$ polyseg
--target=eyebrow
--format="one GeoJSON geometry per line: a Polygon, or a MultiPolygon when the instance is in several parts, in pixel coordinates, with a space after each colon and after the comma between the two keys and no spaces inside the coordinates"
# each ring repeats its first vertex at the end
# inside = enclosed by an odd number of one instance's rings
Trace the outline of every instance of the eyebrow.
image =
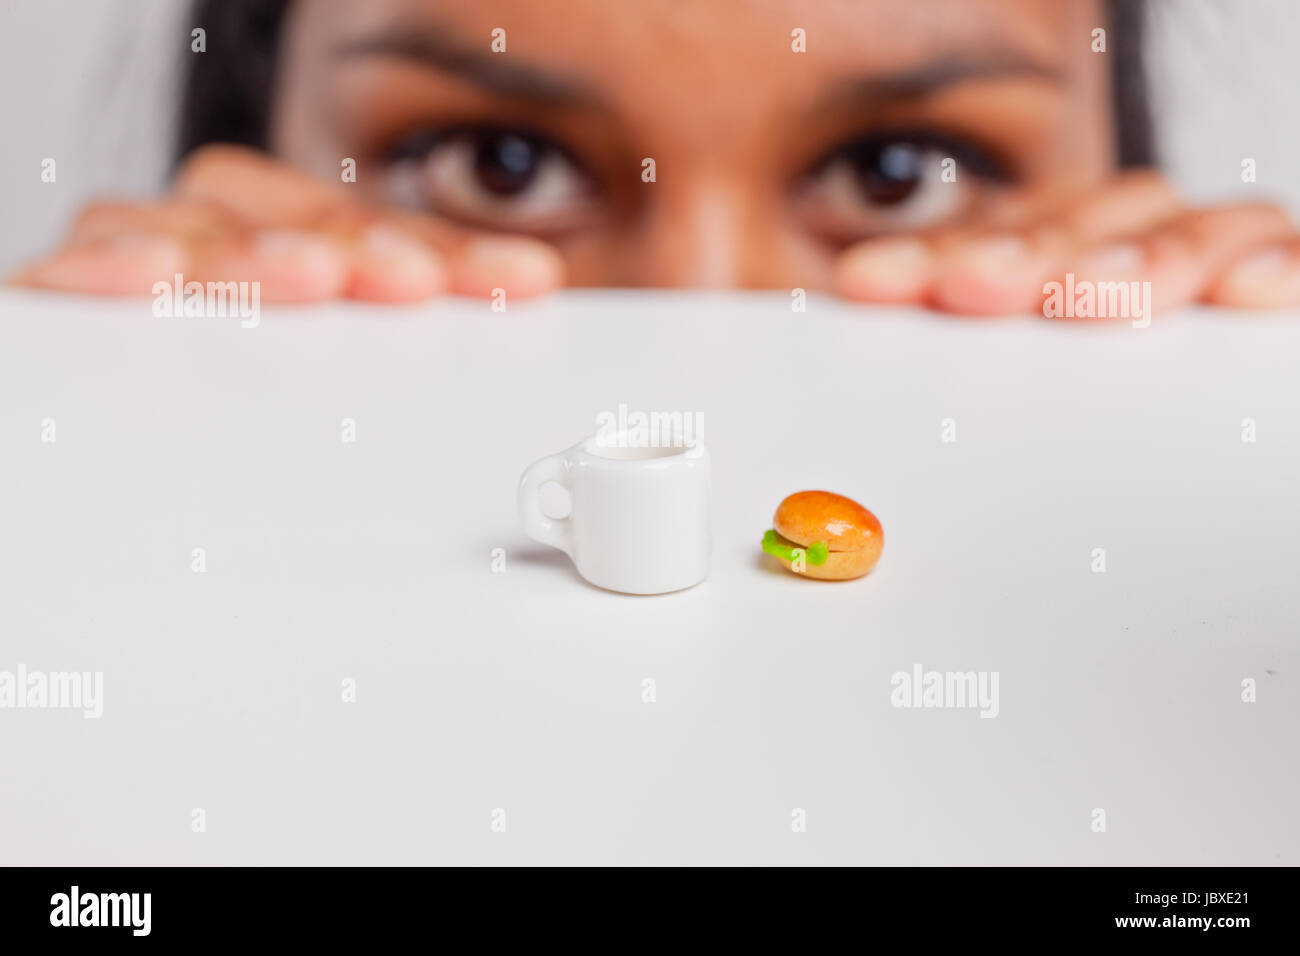
{"type": "Polygon", "coordinates": [[[519,62],[515,58],[474,48],[456,38],[450,30],[431,32],[423,28],[416,29],[392,27],[342,44],[333,51],[336,61],[370,57],[391,57],[415,61],[443,73],[451,74],[489,93],[553,107],[606,106],[605,100],[595,89],[579,80],[550,70],[519,62]]]}
{"type": "Polygon", "coordinates": [[[1066,78],[1063,71],[1016,53],[1004,53],[976,58],[960,55],[934,59],[921,65],[890,73],[868,75],[839,84],[825,100],[829,105],[914,99],[933,94],[949,87],[979,80],[1017,78],[1044,81],[1057,86],[1065,86],[1066,78]]]}

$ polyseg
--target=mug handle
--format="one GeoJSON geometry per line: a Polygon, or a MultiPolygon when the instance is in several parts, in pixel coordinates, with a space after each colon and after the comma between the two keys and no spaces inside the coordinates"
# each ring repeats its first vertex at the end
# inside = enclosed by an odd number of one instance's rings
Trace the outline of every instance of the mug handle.
{"type": "Polygon", "coordinates": [[[573,540],[572,525],[569,518],[549,518],[541,509],[539,493],[541,485],[555,481],[571,493],[565,454],[561,453],[544,458],[536,462],[527,469],[521,478],[518,494],[518,512],[525,531],[532,539],[560,550],[573,558],[573,540]]]}

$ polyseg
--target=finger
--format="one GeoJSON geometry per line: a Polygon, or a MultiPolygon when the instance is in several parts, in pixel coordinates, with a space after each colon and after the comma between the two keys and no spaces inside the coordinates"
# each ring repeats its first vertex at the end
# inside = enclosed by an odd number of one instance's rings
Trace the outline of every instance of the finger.
{"type": "Polygon", "coordinates": [[[131,295],[149,293],[155,281],[170,280],[189,266],[191,249],[197,244],[215,241],[240,229],[239,221],[227,211],[204,202],[170,199],[155,203],[94,202],[83,208],[76,218],[62,247],[42,260],[27,267],[13,279],[17,283],[86,294],[131,295]]]}
{"type": "Polygon", "coordinates": [[[15,285],[91,295],[140,296],[151,294],[154,284],[184,271],[188,263],[188,254],[184,243],[166,235],[125,233],[109,239],[67,247],[24,269],[9,280],[15,285]]]}
{"type": "Polygon", "coordinates": [[[188,243],[212,238],[244,228],[243,222],[228,210],[206,201],[169,198],[157,202],[135,203],[100,201],[90,203],[79,212],[65,240],[65,246],[98,244],[124,234],[163,235],[188,243]]]}
{"type": "Polygon", "coordinates": [[[1176,214],[1183,208],[1171,187],[1159,176],[1144,170],[1120,176],[1102,186],[1067,201],[1015,231],[941,237],[938,259],[928,297],[931,304],[945,311],[969,314],[1004,314],[1040,310],[1044,280],[1055,273],[1076,251],[1143,230],[1176,214]]]}
{"type": "Polygon", "coordinates": [[[101,294],[143,295],[151,292],[156,282],[256,282],[263,302],[314,302],[336,297],[349,278],[350,262],[346,248],[336,237],[289,230],[253,230],[236,214],[199,197],[187,197],[151,204],[95,203],[78,217],[67,245],[58,253],[21,274],[20,281],[64,290],[101,294]]]}
{"type": "Polygon", "coordinates": [[[503,293],[509,298],[531,298],[556,289],[563,283],[564,267],[558,252],[548,244],[532,238],[502,235],[480,237],[469,240],[452,253],[448,260],[449,290],[462,295],[480,297],[493,297],[503,293]]]}
{"type": "Polygon", "coordinates": [[[1127,235],[1175,215],[1185,207],[1170,183],[1159,173],[1147,168],[1123,172],[1105,183],[1065,201],[1054,209],[1036,218],[1036,224],[1045,227],[1059,226],[1076,245],[1097,243],[1110,237],[1127,235]]]}
{"type": "Polygon", "coordinates": [[[971,314],[992,314],[1020,311],[1034,306],[1043,277],[1073,248],[1099,241],[1109,235],[1121,235],[1168,216],[1179,208],[1177,197],[1162,177],[1147,170],[1126,173],[1078,196],[1035,209],[1024,208],[1011,218],[998,221],[997,228],[978,226],[939,230],[924,237],[887,237],[858,244],[840,257],[833,279],[836,292],[854,300],[880,302],[927,303],[949,311],[971,314]]]}
{"type": "Polygon", "coordinates": [[[188,201],[222,204],[251,228],[264,230],[264,235],[241,243],[217,243],[203,255],[203,268],[211,274],[264,274],[268,301],[302,302],[335,295],[380,302],[414,301],[443,292],[446,282],[440,256],[422,237],[386,220],[382,211],[366,206],[328,184],[252,149],[218,144],[195,151],[176,177],[175,192],[188,201]],[[335,245],[308,240],[307,232],[333,241],[335,245]]]}
{"type": "Polygon", "coordinates": [[[191,197],[148,204],[96,202],[79,213],[63,250],[19,273],[17,283],[91,294],[126,295],[149,293],[155,281],[173,281],[176,273],[197,281],[256,281],[266,302],[315,302],[341,295],[371,301],[400,302],[424,299],[444,291],[447,279],[438,253],[417,237],[403,234],[400,230],[369,225],[381,221],[378,213],[350,210],[319,216],[316,240],[307,231],[267,229],[256,231],[233,212],[200,198],[191,197]]]}
{"type": "Polygon", "coordinates": [[[1196,301],[1208,293],[1218,277],[1251,253],[1290,240],[1295,234],[1295,226],[1280,208],[1266,204],[1241,204],[1187,211],[1138,236],[1107,243],[1082,252],[1063,272],[1073,274],[1076,283],[1081,279],[1092,281],[1150,282],[1151,309],[1161,311],[1196,301]]]}
{"type": "Polygon", "coordinates": [[[355,231],[358,227],[392,229],[422,242],[440,256],[445,275],[446,290],[456,294],[477,297],[491,297],[500,289],[510,298],[528,298],[552,291],[563,285],[566,271],[562,257],[553,245],[532,237],[505,233],[488,233],[478,230],[467,230],[431,215],[400,209],[384,209],[380,211],[367,210],[359,220],[357,210],[340,210],[333,214],[341,217],[336,228],[343,231],[355,231]]]}
{"type": "Polygon", "coordinates": [[[292,225],[352,239],[372,228],[390,226],[397,230],[381,232],[378,239],[361,243],[355,259],[356,273],[339,288],[344,295],[378,301],[405,301],[432,295],[444,288],[463,295],[490,296],[501,289],[510,297],[526,298],[553,290],[563,283],[563,260],[550,245],[528,237],[468,235],[430,216],[387,210],[380,212],[351,201],[337,188],[249,149],[222,146],[203,149],[188,161],[177,180],[177,194],[189,199],[223,204],[255,225],[292,225]],[[427,255],[399,238],[415,238],[425,243],[427,255]]]}
{"type": "Polygon", "coordinates": [[[837,295],[853,301],[886,304],[918,304],[931,284],[936,266],[936,256],[930,243],[918,237],[883,237],[858,243],[841,254],[833,266],[832,287],[837,295]]]}
{"type": "Polygon", "coordinates": [[[187,280],[259,282],[264,302],[313,302],[340,296],[379,302],[416,301],[450,289],[463,294],[489,296],[498,290],[522,299],[554,289],[563,281],[563,265],[555,249],[533,238],[468,234],[430,216],[363,205],[306,175],[244,148],[217,146],[197,151],[178,175],[175,198],[156,204],[96,203],[77,219],[64,250],[18,275],[17,281],[76,291],[110,294],[145,294],[160,277],[170,281],[176,272],[188,267],[187,280]]]}
{"type": "Polygon", "coordinates": [[[324,218],[326,213],[356,204],[342,189],[252,149],[227,145],[202,147],[188,158],[176,176],[172,191],[180,199],[207,203],[224,208],[251,225],[266,227],[300,227],[324,218]]]}
{"type": "Polygon", "coordinates": [[[230,214],[205,204],[168,201],[158,203],[136,204],[94,201],[77,215],[62,248],[22,270],[11,281],[19,284],[87,294],[126,295],[147,294],[156,280],[169,279],[187,266],[189,247],[199,239],[216,237],[230,229],[230,214]]]}
{"type": "Polygon", "coordinates": [[[266,231],[243,237],[229,237],[201,244],[192,251],[190,273],[185,277],[202,283],[248,283],[257,285],[260,302],[298,304],[321,302],[339,297],[347,286],[351,273],[351,263],[346,246],[334,237],[311,232],[284,229],[266,231]]]}
{"type": "Polygon", "coordinates": [[[1300,306],[1300,237],[1260,249],[1243,260],[1232,264],[1211,283],[1204,297],[1205,301],[1224,307],[1248,309],[1268,309],[1300,306]]]}
{"type": "Polygon", "coordinates": [[[441,256],[428,244],[407,231],[390,224],[378,224],[366,229],[353,245],[350,273],[342,293],[348,298],[376,302],[396,303],[420,301],[444,292],[447,287],[446,270],[441,256]]]}
{"type": "Polygon", "coordinates": [[[356,243],[355,274],[340,289],[347,296],[374,301],[410,301],[430,296],[444,290],[465,295],[487,297],[502,289],[509,297],[527,298],[551,291],[563,284],[563,261],[552,246],[530,237],[468,233],[430,216],[398,210],[380,210],[353,202],[331,186],[249,150],[220,147],[196,156],[178,179],[178,191],[188,199],[227,203],[229,207],[255,224],[294,224],[356,243]],[[382,230],[368,241],[358,239],[373,229],[382,230]],[[406,239],[424,243],[423,252],[406,239]]]}

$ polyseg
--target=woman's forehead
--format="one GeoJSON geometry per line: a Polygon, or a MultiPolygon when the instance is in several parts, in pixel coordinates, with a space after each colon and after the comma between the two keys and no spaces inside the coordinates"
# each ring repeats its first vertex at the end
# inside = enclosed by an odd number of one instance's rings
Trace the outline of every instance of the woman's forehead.
{"type": "Polygon", "coordinates": [[[349,43],[376,33],[424,33],[449,46],[488,50],[495,31],[503,31],[506,57],[597,78],[602,84],[653,84],[666,71],[695,73],[711,82],[769,86],[800,76],[831,76],[855,70],[886,71],[907,69],[927,60],[978,52],[986,56],[1005,54],[1057,65],[1088,52],[1088,35],[1103,15],[1100,0],[706,0],[697,3],[680,0],[554,0],[368,0],[297,0],[294,18],[322,44],[349,43]],[[805,55],[796,62],[788,58],[796,29],[802,32],[805,55]]]}

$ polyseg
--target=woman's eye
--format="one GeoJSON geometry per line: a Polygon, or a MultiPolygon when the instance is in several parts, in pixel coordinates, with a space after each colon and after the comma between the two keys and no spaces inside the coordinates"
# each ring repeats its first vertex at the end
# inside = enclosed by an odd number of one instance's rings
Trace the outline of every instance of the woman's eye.
{"type": "Polygon", "coordinates": [[[589,178],[557,147],[540,136],[507,130],[469,130],[420,134],[403,141],[389,151],[388,198],[405,207],[429,211],[477,228],[524,232],[552,232],[571,227],[590,210],[593,189],[589,178]]]}
{"type": "Polygon", "coordinates": [[[852,158],[860,189],[866,199],[877,206],[895,206],[913,196],[923,183],[932,163],[926,162],[933,158],[930,152],[914,143],[902,142],[888,142],[860,152],[852,158]]]}
{"type": "Polygon", "coordinates": [[[842,147],[816,167],[799,186],[799,203],[818,228],[846,241],[883,232],[923,229],[955,219],[968,209],[981,185],[1007,178],[995,163],[967,146],[943,142],[926,135],[869,136],[842,147]]]}
{"type": "Polygon", "coordinates": [[[542,164],[548,157],[545,147],[532,138],[513,134],[483,137],[475,146],[473,169],[478,182],[492,195],[502,197],[516,197],[535,181],[542,164]]]}

